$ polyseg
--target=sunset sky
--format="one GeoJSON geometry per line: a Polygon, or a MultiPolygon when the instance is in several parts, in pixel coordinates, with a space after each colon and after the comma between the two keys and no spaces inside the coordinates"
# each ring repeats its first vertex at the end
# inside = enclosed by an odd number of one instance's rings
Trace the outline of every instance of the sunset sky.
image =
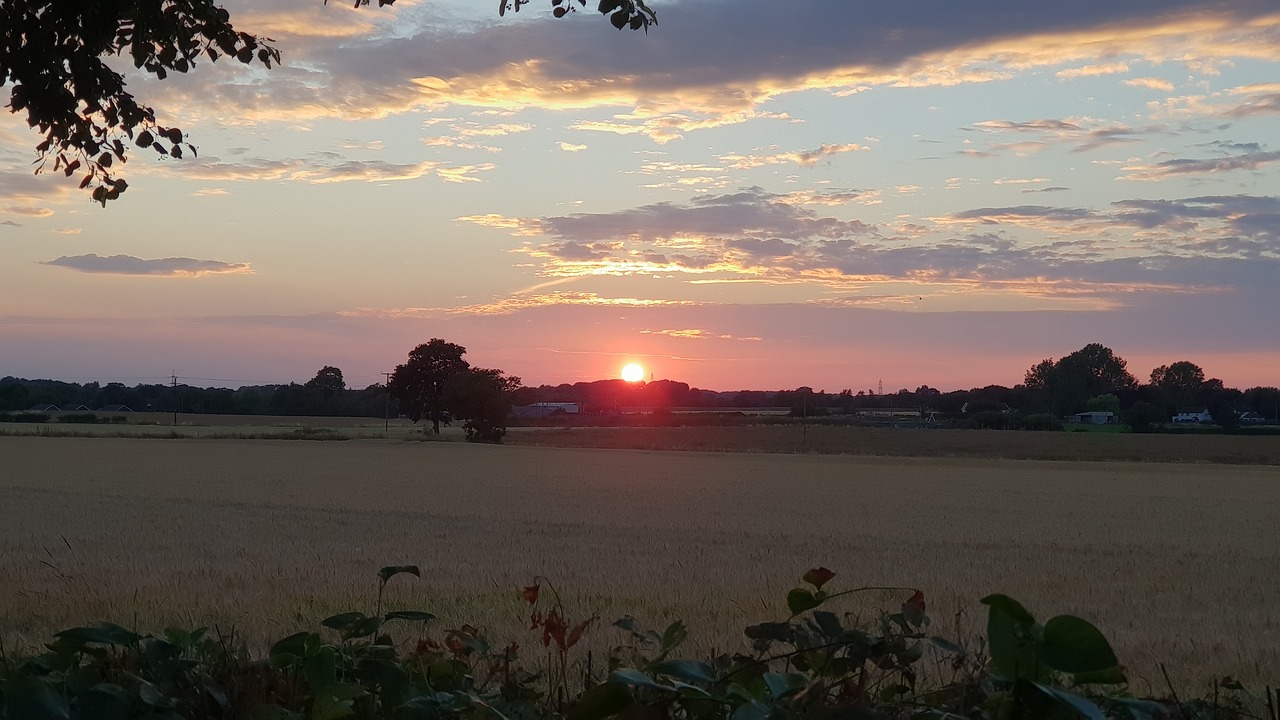
{"type": "Polygon", "coordinates": [[[1014,385],[1032,364],[1098,341],[1114,349],[1142,381],[1156,365],[1189,359],[1231,386],[1280,385],[1280,6],[1273,0],[978,1],[651,0],[660,23],[648,33],[615,31],[592,7],[557,21],[544,0],[499,19],[494,2],[418,0],[356,10],[343,0],[237,0],[226,4],[238,29],[274,37],[285,65],[269,71],[221,61],[161,82],[130,74],[133,94],[187,132],[200,158],[164,161],[136,152],[121,170],[131,189],[104,210],[60,174],[31,175],[36,136],[18,115],[0,115],[0,375],[159,383],[172,372],[202,386],[307,381],[322,365],[338,365],[352,387],[376,383],[416,345],[436,336],[465,346],[472,364],[502,369],[536,385],[613,377],[632,360],[654,376],[710,389],[857,389],[1014,385]]]}

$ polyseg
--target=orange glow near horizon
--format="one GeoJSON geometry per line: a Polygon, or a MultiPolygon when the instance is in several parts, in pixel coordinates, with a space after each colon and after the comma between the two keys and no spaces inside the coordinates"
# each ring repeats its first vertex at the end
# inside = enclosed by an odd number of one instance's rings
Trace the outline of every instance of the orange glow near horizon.
{"type": "Polygon", "coordinates": [[[643,367],[636,363],[630,363],[622,367],[620,375],[623,380],[630,383],[642,381],[645,375],[645,371],[643,367]]]}

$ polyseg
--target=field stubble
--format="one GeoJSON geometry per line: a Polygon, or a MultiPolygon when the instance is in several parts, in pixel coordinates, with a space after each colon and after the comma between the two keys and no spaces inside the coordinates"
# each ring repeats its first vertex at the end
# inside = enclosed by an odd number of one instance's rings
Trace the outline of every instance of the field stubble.
{"type": "MultiPolygon", "coordinates": [[[[781,599],[806,568],[822,564],[840,572],[836,586],[897,585],[923,588],[937,628],[947,635],[956,617],[967,633],[980,631],[984,618],[978,597],[1006,591],[1043,616],[1070,612],[1091,619],[1110,636],[1123,662],[1160,692],[1158,663],[1164,662],[1179,685],[1201,689],[1214,673],[1263,682],[1280,664],[1280,621],[1277,617],[1280,489],[1275,467],[597,450],[374,441],[322,442],[0,437],[0,635],[6,646],[33,646],[63,627],[106,619],[152,631],[169,624],[232,626],[258,646],[338,611],[370,608],[378,566],[414,562],[423,568],[423,580],[396,578],[388,589],[389,605],[430,610],[446,625],[485,624],[493,637],[535,646],[517,590],[538,574],[550,578],[579,618],[599,612],[605,624],[627,613],[654,627],[680,617],[691,626],[695,648],[729,650],[745,624],[786,616],[781,599]]],[[[895,608],[900,596],[869,596],[844,609],[895,608]]]]}

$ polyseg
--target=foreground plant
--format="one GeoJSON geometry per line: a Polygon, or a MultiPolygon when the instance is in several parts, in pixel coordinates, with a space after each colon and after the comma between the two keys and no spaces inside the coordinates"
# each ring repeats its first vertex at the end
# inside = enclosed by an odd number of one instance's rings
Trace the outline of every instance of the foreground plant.
{"type": "Polygon", "coordinates": [[[392,577],[421,574],[416,565],[382,567],[373,614],[353,610],[323,619],[320,630],[295,633],[273,644],[266,658],[255,659],[233,633],[169,629],[161,636],[147,635],[110,623],[61,631],[40,656],[11,658],[0,651],[0,720],[243,718],[263,719],[552,720],[826,720],[882,717],[993,720],[1044,718],[1242,718],[1250,702],[1277,720],[1269,687],[1265,704],[1250,698],[1234,680],[1215,682],[1213,700],[1143,699],[1129,694],[1126,676],[1103,633],[1083,619],[1063,614],[1040,624],[1020,603],[1004,595],[988,595],[987,638],[976,649],[932,633],[923,592],[910,588],[863,587],[831,593],[824,588],[836,575],[823,567],[810,570],[786,596],[789,618],[747,626],[743,651],[709,658],[683,658],[677,654],[689,633],[679,620],[660,632],[645,630],[630,616],[612,624],[624,638],[598,671],[579,644],[600,618],[572,621],[554,588],[542,577],[521,592],[532,608],[530,624],[549,657],[540,672],[521,665],[518,644],[493,645],[479,627],[465,624],[432,636],[427,629],[436,616],[420,610],[383,610],[384,590],[392,577]],[[837,599],[871,591],[910,593],[894,612],[882,611],[863,623],[857,613],[832,610],[837,599]],[[417,634],[398,641],[386,630],[406,622],[417,634]]]}

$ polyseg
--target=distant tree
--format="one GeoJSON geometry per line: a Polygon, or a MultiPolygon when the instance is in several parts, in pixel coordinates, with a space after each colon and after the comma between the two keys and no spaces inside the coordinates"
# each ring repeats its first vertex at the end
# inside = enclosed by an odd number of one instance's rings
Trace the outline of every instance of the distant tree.
{"type": "Polygon", "coordinates": [[[1097,343],[1093,343],[1056,361],[1049,359],[1041,361],[1028,370],[1024,378],[1025,387],[1055,414],[1060,416],[1074,412],[1085,406],[1089,398],[1106,394],[1114,394],[1120,397],[1137,389],[1137,379],[1127,371],[1127,362],[1114,354],[1110,348],[1097,343]]]}
{"type": "Polygon", "coordinates": [[[1138,381],[1127,369],[1127,361],[1114,354],[1110,348],[1098,343],[1092,343],[1058,361],[1060,366],[1069,365],[1072,371],[1085,373],[1087,377],[1087,385],[1091,394],[1103,394],[1136,389],[1138,381]]]}
{"type": "MultiPolygon", "coordinates": [[[[215,0],[78,1],[64,0],[1,0],[0,5],[0,85],[12,85],[9,106],[12,113],[25,112],[27,123],[44,137],[36,147],[38,173],[52,160],[52,171],[81,177],[80,188],[91,188],[93,200],[104,205],[128,189],[125,180],[115,176],[115,165],[125,163],[132,146],[174,158],[196,152],[181,129],[160,124],[154,109],[136,101],[111,58],[125,56],[138,68],[162,81],[170,72],[187,73],[204,59],[230,58],[248,65],[256,61],[268,69],[281,62],[281,53],[268,39],[234,29],[229,13],[215,0]]],[[[597,9],[617,28],[646,29],[657,20],[655,13],[641,0],[602,0],[597,9]]],[[[562,17],[573,9],[573,3],[553,0],[555,16],[562,17]]],[[[529,0],[500,0],[499,13],[526,4],[529,0]]],[[[356,7],[369,4],[369,0],[355,0],[356,7]]],[[[392,4],[395,0],[378,0],[379,6],[392,4]]]]}
{"type": "Polygon", "coordinates": [[[305,383],[305,387],[318,392],[327,399],[340,395],[347,388],[341,369],[331,366],[325,366],[319,370],[314,378],[305,383]]]}
{"type": "Polygon", "coordinates": [[[778,393],[775,398],[775,405],[790,407],[790,416],[799,417],[809,417],[825,413],[825,407],[820,411],[818,407],[818,397],[812,388],[807,386],[802,386],[792,391],[783,391],[778,393]]]}
{"type": "Polygon", "coordinates": [[[1206,375],[1198,365],[1188,361],[1179,361],[1171,364],[1158,366],[1151,371],[1150,383],[1158,392],[1166,404],[1167,409],[1176,411],[1202,404],[1205,391],[1206,375]]]}
{"type": "Polygon", "coordinates": [[[1121,405],[1119,398],[1113,394],[1109,393],[1089,398],[1086,404],[1087,410],[1097,412],[1111,412],[1118,415],[1120,413],[1121,405]]]}
{"type": "Polygon", "coordinates": [[[469,371],[471,365],[462,357],[466,352],[465,347],[435,338],[414,348],[409,354],[407,362],[397,366],[391,376],[388,390],[393,398],[398,400],[401,409],[415,424],[425,417],[432,421],[432,433],[438,434],[444,406],[444,394],[445,384],[451,376],[469,371]]]}
{"type": "MultiPolygon", "coordinates": [[[[1244,396],[1240,391],[1222,387],[1221,381],[1216,381],[1217,386],[1208,397],[1206,404],[1214,423],[1226,429],[1234,429],[1240,424],[1237,406],[1243,402],[1244,396]]],[[[1211,385],[1214,381],[1206,381],[1206,385],[1211,385]]]]}
{"type": "Polygon", "coordinates": [[[473,368],[452,375],[445,381],[443,404],[454,416],[463,420],[463,427],[467,441],[472,442],[501,443],[506,433],[506,422],[510,412],[512,395],[521,385],[521,378],[512,376],[504,376],[501,370],[493,369],[473,368]]]}
{"type": "Polygon", "coordinates": [[[1243,393],[1243,400],[1251,411],[1274,421],[1280,421],[1280,388],[1259,386],[1246,389],[1243,393]]]}
{"type": "Polygon", "coordinates": [[[1056,364],[1052,358],[1045,359],[1034,365],[1025,373],[1024,380],[1024,384],[1028,389],[1040,391],[1046,391],[1052,383],[1056,364]]]}
{"type": "Polygon", "coordinates": [[[1197,365],[1189,361],[1179,361],[1168,365],[1161,365],[1152,370],[1150,376],[1150,381],[1152,385],[1163,388],[1188,389],[1193,390],[1198,389],[1205,382],[1206,378],[1204,371],[1197,365]]]}
{"type": "Polygon", "coordinates": [[[1170,418],[1159,405],[1145,401],[1139,401],[1134,403],[1123,413],[1122,418],[1133,432],[1142,433],[1149,432],[1154,425],[1166,422],[1170,418]]]}

